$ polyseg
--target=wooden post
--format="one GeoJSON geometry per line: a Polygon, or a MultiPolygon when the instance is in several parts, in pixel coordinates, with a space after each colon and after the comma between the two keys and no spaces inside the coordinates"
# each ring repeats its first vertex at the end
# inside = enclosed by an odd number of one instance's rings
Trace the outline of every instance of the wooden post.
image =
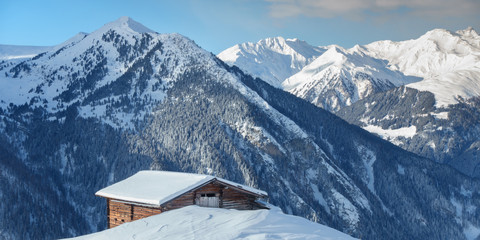
{"type": "Polygon", "coordinates": [[[107,228],[109,229],[111,228],[110,223],[110,200],[111,199],[107,198],[107,208],[106,206],[107,214],[107,228]]]}
{"type": "Polygon", "coordinates": [[[130,204],[131,208],[130,214],[131,214],[130,218],[131,216],[130,221],[133,221],[134,217],[134,205],[132,204],[130,204]]]}
{"type": "Polygon", "coordinates": [[[219,198],[219,208],[223,208],[223,189],[224,188],[220,189],[219,198]]]}

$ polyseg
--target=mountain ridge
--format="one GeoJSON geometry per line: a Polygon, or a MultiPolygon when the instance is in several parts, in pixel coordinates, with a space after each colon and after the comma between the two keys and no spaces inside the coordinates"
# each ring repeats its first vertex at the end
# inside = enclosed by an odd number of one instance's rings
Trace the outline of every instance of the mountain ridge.
{"type": "MultiPolygon", "coordinates": [[[[111,115],[110,119],[104,120],[113,126],[132,128],[130,110],[124,111],[113,107],[115,101],[119,101],[120,93],[116,89],[126,86],[124,81],[134,81],[135,88],[129,94],[143,101],[148,101],[153,104],[164,99],[165,93],[175,76],[183,73],[179,71],[171,71],[166,77],[159,74],[152,76],[148,75],[155,69],[168,68],[171,63],[165,60],[160,66],[159,60],[170,58],[175,55],[179,55],[178,64],[193,64],[191,56],[186,56],[170,45],[180,44],[184,48],[191,49],[192,55],[198,55],[194,58],[202,58],[208,61],[211,66],[216,64],[212,55],[204,50],[200,50],[194,42],[178,34],[159,34],[148,31],[146,27],[126,17],[122,17],[117,20],[104,26],[89,34],[80,33],[54,48],[52,51],[41,54],[4,72],[6,77],[1,79],[3,86],[10,86],[1,91],[3,98],[0,103],[5,109],[9,103],[20,105],[34,101],[37,106],[46,106],[51,114],[64,111],[71,105],[76,103],[80,104],[82,114],[100,117],[105,117],[107,111],[117,111],[117,116],[111,115]],[[11,84],[10,78],[16,79],[22,83],[11,84]],[[32,65],[41,65],[42,67],[32,69],[32,65]],[[124,59],[128,53],[130,59],[124,59]],[[90,75],[82,73],[92,71],[90,75]],[[131,74],[140,75],[135,77],[131,74]]],[[[136,109],[132,106],[137,111],[145,112],[136,118],[141,119],[148,109],[136,109]]],[[[5,64],[0,69],[7,69],[5,64]]]]}
{"type": "Polygon", "coordinates": [[[445,107],[436,107],[434,95],[430,92],[420,91],[405,86],[367,97],[337,112],[339,116],[351,123],[361,127],[407,150],[450,166],[471,177],[480,178],[480,162],[476,156],[480,154],[478,146],[479,126],[480,121],[479,98],[475,97],[470,99],[459,99],[459,103],[445,107]]]}
{"type": "MultiPolygon", "coordinates": [[[[329,66],[335,66],[335,62],[343,62],[342,57],[327,52],[317,58],[298,73],[285,80],[283,85],[285,90],[339,115],[346,120],[363,128],[407,150],[442,163],[450,165],[463,173],[473,177],[479,177],[478,167],[480,163],[476,156],[480,153],[477,146],[478,133],[478,125],[472,120],[477,118],[478,97],[480,97],[480,36],[472,27],[454,32],[443,29],[434,29],[415,39],[396,42],[388,40],[374,42],[363,46],[357,45],[352,48],[345,50],[340,47],[334,47],[348,54],[358,54],[366,57],[359,61],[361,65],[398,73],[403,78],[415,79],[413,82],[406,81],[400,84],[385,84],[378,86],[369,69],[361,69],[358,79],[355,74],[340,76],[344,73],[352,72],[348,65],[340,65],[334,70],[327,70],[329,66]],[[452,116],[462,119],[464,123],[460,122],[452,116]],[[357,103],[364,98],[368,100],[357,103]]],[[[397,79],[394,76],[387,79],[397,79]]]]}
{"type": "Polygon", "coordinates": [[[236,45],[223,51],[217,55],[223,61],[230,65],[234,64],[239,66],[254,76],[259,77],[273,86],[280,87],[281,82],[287,77],[299,71],[314,58],[326,50],[324,48],[314,47],[303,41],[296,39],[285,39],[281,37],[261,39],[256,43],[249,42],[236,45]],[[249,58],[254,58],[254,62],[250,62],[249,58]],[[270,63],[275,61],[275,65],[270,63]]]}
{"type": "Polygon", "coordinates": [[[471,28],[466,29],[453,32],[442,29],[435,29],[430,31],[416,39],[398,42],[386,41],[380,41],[365,45],[365,47],[371,55],[389,61],[389,68],[401,71],[407,75],[411,75],[424,78],[423,80],[416,83],[410,84],[407,86],[423,91],[429,91],[434,93],[437,106],[446,106],[457,103],[455,98],[458,96],[465,98],[480,96],[480,83],[474,79],[480,79],[480,36],[471,28]],[[465,88],[461,86],[469,86],[465,88]]]}
{"type": "MultiPolygon", "coordinates": [[[[415,39],[396,42],[388,40],[375,42],[361,46],[356,45],[347,52],[363,54],[381,61],[387,61],[384,67],[392,71],[398,71],[409,77],[418,78],[414,83],[405,82],[409,87],[424,91],[429,91],[435,94],[436,102],[439,107],[457,103],[456,99],[457,95],[466,98],[480,96],[480,84],[476,79],[480,78],[480,37],[472,27],[454,32],[443,29],[434,29],[415,39]]],[[[245,71],[262,79],[263,75],[252,66],[257,55],[243,57],[240,63],[235,63],[236,59],[225,57],[224,53],[217,55],[231,64],[236,64],[245,71]]],[[[271,58],[269,63],[262,63],[270,69],[262,70],[275,72],[277,61],[271,58]]],[[[308,97],[312,102],[325,102],[318,90],[312,97],[308,97]],[[313,100],[319,98],[321,100],[313,100]]],[[[294,75],[292,74],[278,81],[283,81],[294,75]]],[[[292,89],[286,81],[287,91],[292,89]]],[[[270,84],[277,86],[270,80],[265,80],[270,84]]],[[[321,46],[317,48],[326,49],[330,48],[321,46]]],[[[321,53],[316,58],[325,53],[326,50],[321,53]]],[[[339,109],[326,107],[337,111],[339,109]]],[[[316,86],[312,82],[309,86],[316,86]]],[[[299,97],[306,97],[304,94],[299,97]]],[[[303,92],[310,90],[304,89],[303,92]]]]}
{"type": "Polygon", "coordinates": [[[282,84],[283,89],[299,97],[307,100],[318,106],[333,112],[337,111],[342,107],[347,106],[371,94],[388,90],[392,88],[421,80],[417,78],[404,76],[401,72],[388,70],[385,62],[371,57],[361,52],[357,52],[353,50],[346,50],[337,46],[330,46],[327,51],[301,70],[301,71],[286,79],[282,84]]]}

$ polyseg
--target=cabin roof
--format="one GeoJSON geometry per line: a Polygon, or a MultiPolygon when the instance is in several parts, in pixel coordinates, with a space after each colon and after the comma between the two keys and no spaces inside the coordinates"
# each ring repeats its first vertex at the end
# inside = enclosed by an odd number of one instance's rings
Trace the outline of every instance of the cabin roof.
{"type": "Polygon", "coordinates": [[[159,206],[174,199],[179,196],[189,191],[197,188],[215,180],[232,187],[244,190],[260,197],[265,197],[269,195],[265,192],[257,189],[220,178],[208,175],[163,171],[141,171],[122,181],[116,183],[100,190],[95,194],[98,196],[126,201],[148,204],[159,206]]]}

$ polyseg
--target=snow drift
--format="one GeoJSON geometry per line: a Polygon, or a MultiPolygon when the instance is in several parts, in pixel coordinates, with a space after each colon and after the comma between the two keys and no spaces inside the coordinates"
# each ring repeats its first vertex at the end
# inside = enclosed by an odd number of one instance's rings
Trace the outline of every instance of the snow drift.
{"type": "Polygon", "coordinates": [[[202,239],[219,239],[223,240],[234,239],[253,239],[257,240],[266,239],[309,239],[324,240],[356,239],[348,235],[323,225],[312,222],[300,217],[283,214],[279,208],[274,207],[270,210],[260,210],[248,211],[230,210],[218,208],[206,208],[195,206],[190,206],[179,209],[170,211],[154,216],[148,218],[142,219],[100,232],[75,238],[73,239],[80,240],[93,239],[97,240],[104,239],[167,239],[171,240],[202,239]]]}

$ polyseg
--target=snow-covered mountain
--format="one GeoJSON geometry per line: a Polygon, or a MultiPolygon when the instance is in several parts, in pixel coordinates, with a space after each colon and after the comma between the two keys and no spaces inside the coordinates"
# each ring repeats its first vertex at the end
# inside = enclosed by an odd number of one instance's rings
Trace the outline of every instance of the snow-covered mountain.
{"type": "Polygon", "coordinates": [[[471,27],[454,33],[443,29],[436,29],[428,32],[419,38],[401,42],[385,41],[379,41],[363,46],[356,46],[347,50],[337,46],[318,47],[321,51],[310,60],[311,66],[303,65],[303,71],[298,70],[289,74],[284,72],[285,66],[284,62],[272,57],[265,53],[259,52],[252,54],[247,54],[239,50],[241,46],[257,46],[247,43],[235,46],[224,51],[219,57],[232,64],[275,86],[269,76],[261,75],[264,71],[276,76],[282,76],[284,89],[319,106],[334,111],[372,93],[391,89],[392,87],[407,84],[411,88],[434,93],[437,106],[444,106],[457,103],[457,96],[468,98],[480,95],[480,36],[471,27]],[[333,77],[339,74],[332,74],[333,70],[326,67],[335,67],[337,72],[346,72],[344,77],[333,77]],[[350,64],[338,64],[342,54],[350,64]],[[387,83],[373,91],[366,89],[374,89],[378,82],[387,83]],[[339,54],[327,53],[326,49],[332,49],[339,54]],[[311,62],[317,58],[321,58],[315,63],[311,62]],[[389,89],[388,82],[393,83],[389,89]],[[261,65],[262,71],[257,70],[261,65]]]}
{"type": "Polygon", "coordinates": [[[442,163],[446,163],[471,176],[480,177],[480,161],[476,156],[480,151],[477,140],[480,136],[478,132],[477,110],[478,100],[474,98],[480,96],[480,36],[471,28],[455,32],[439,29],[433,30],[416,39],[398,42],[388,41],[379,41],[363,46],[356,46],[347,50],[333,46],[300,71],[283,82],[284,89],[316,105],[336,113],[345,119],[366,129],[403,148],[442,163]],[[468,115],[470,120],[460,123],[454,116],[465,119],[468,115]],[[358,100],[372,96],[361,103],[355,104],[358,100]],[[394,88],[405,84],[408,88],[394,88]],[[412,88],[423,92],[414,92],[412,88]]]}
{"type": "Polygon", "coordinates": [[[342,118],[367,130],[407,150],[417,154],[451,166],[469,176],[480,178],[480,146],[480,98],[476,97],[467,100],[461,99],[459,103],[445,107],[435,107],[435,95],[429,92],[423,92],[407,87],[402,87],[367,97],[347,107],[340,109],[337,113],[342,118]]]}
{"type": "Polygon", "coordinates": [[[480,177],[480,161],[476,155],[480,155],[479,141],[480,135],[480,106],[479,102],[480,92],[480,37],[472,28],[454,32],[438,29],[429,32],[417,39],[400,42],[380,41],[364,46],[358,50],[388,61],[390,69],[402,71],[406,74],[425,78],[421,81],[406,85],[409,88],[399,88],[367,98],[337,112],[343,118],[366,129],[403,148],[418,154],[452,166],[469,176],[480,177]]]}
{"type": "Polygon", "coordinates": [[[381,92],[400,86],[420,80],[419,78],[404,76],[401,72],[389,70],[386,66],[387,62],[373,58],[357,50],[359,46],[353,49],[346,50],[338,46],[329,46],[327,51],[321,55],[299,72],[288,78],[282,83],[283,89],[320,107],[333,112],[337,111],[342,107],[347,106],[365,97],[374,93],[381,92]]]}
{"type": "Polygon", "coordinates": [[[317,57],[323,53],[326,49],[322,47],[314,47],[303,41],[296,39],[285,39],[281,37],[262,39],[256,43],[249,42],[236,45],[221,52],[218,56],[220,59],[230,65],[235,65],[255,77],[258,77],[275,87],[279,87],[285,79],[298,72],[317,57]]]}
{"type": "Polygon", "coordinates": [[[374,57],[387,60],[390,69],[400,71],[407,75],[424,78],[423,80],[409,85],[408,86],[419,90],[432,92],[435,96],[437,106],[444,106],[457,103],[456,97],[460,96],[467,99],[476,96],[480,96],[480,37],[476,31],[470,27],[466,29],[455,32],[440,29],[436,29],[428,32],[419,38],[402,42],[384,41],[375,42],[364,46],[365,53],[374,57]]]}
{"type": "Polygon", "coordinates": [[[17,62],[5,62],[0,65],[0,71],[3,76],[0,80],[1,90],[0,107],[7,108],[9,104],[19,105],[30,104],[38,107],[42,106],[51,114],[56,114],[66,110],[70,106],[78,104],[80,113],[84,117],[96,117],[115,127],[133,128],[133,122],[140,119],[156,104],[164,99],[166,91],[179,76],[185,73],[185,66],[203,64],[208,68],[216,64],[216,59],[209,53],[200,49],[191,40],[176,34],[158,34],[129,18],[123,17],[116,21],[108,24],[90,34],[80,33],[49,51],[17,64],[17,62]],[[122,101],[128,101],[128,109],[123,106],[122,101]],[[179,49],[188,53],[183,53],[179,49]]]}
{"type": "Polygon", "coordinates": [[[270,197],[269,201],[287,213],[304,217],[358,237],[373,239],[423,239],[430,238],[464,239],[470,236],[478,237],[480,202],[480,183],[446,166],[407,152],[295,96],[245,74],[238,68],[229,66],[185,37],[177,34],[158,34],[128,18],[121,18],[89,34],[80,34],[52,50],[21,62],[14,60],[2,62],[0,68],[0,238],[45,239],[74,236],[98,231],[105,228],[105,201],[94,196],[97,190],[147,168],[210,174],[267,191],[270,197]]]}
{"type": "Polygon", "coordinates": [[[191,206],[180,209],[174,210],[126,224],[100,232],[71,239],[79,240],[122,239],[159,239],[180,240],[195,239],[199,238],[204,239],[220,239],[224,240],[245,239],[256,239],[260,240],[277,239],[333,240],[354,239],[348,235],[320,224],[314,223],[303,218],[283,214],[280,209],[274,207],[270,210],[243,211],[214,208],[205,208],[194,206],[191,206]]]}

